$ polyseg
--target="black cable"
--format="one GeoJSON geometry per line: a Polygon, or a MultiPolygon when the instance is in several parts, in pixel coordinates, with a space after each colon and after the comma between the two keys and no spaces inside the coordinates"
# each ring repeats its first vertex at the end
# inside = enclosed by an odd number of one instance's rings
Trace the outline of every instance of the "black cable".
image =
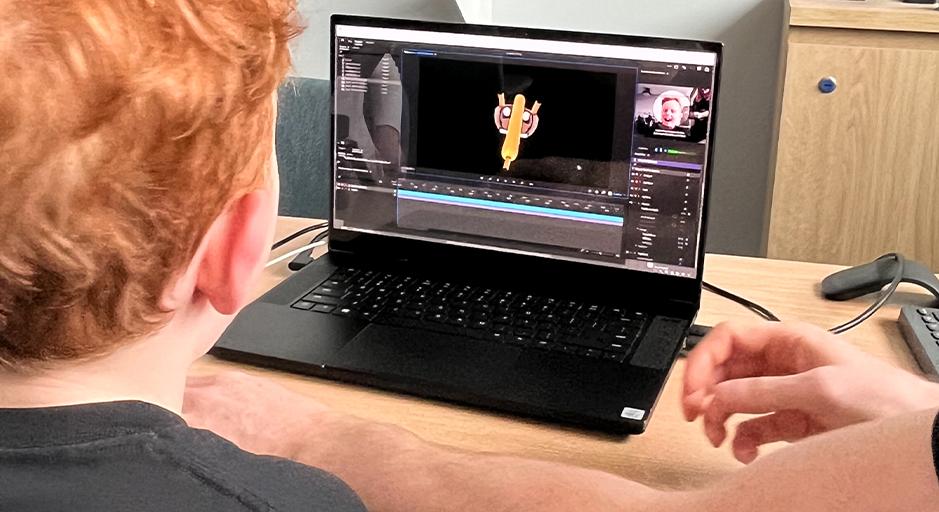
{"type": "Polygon", "coordinates": [[[756,303],[718,287],[707,282],[702,282],[702,287],[706,290],[744,306],[763,318],[769,321],[781,321],[777,316],[766,308],[756,303]]]}
{"type": "Polygon", "coordinates": [[[880,297],[874,303],[858,316],[851,320],[828,330],[835,334],[841,334],[855,327],[868,319],[880,309],[893,295],[902,281],[905,263],[904,257],[898,253],[889,253],[878,258],[874,261],[890,258],[897,260],[897,267],[894,278],[891,282],[881,293],[880,297]]]}
{"type": "Polygon", "coordinates": [[[321,229],[328,227],[328,223],[322,223],[304,228],[274,243],[271,249],[272,251],[277,249],[294,240],[299,237],[316,230],[321,229]]]}
{"type": "MultiPolygon", "coordinates": [[[[897,253],[889,253],[879,257],[876,261],[892,258],[898,262],[894,278],[891,282],[881,293],[878,299],[862,313],[845,323],[828,330],[834,334],[841,334],[861,324],[872,316],[889,301],[902,281],[905,263],[904,257],[897,253]]],[[[742,305],[767,320],[772,321],[781,321],[778,317],[766,308],[758,304],[715,286],[706,282],[701,282],[704,289],[742,305]]]]}
{"type": "MultiPolygon", "coordinates": [[[[312,254],[314,249],[311,248],[296,255],[288,264],[288,268],[292,271],[298,271],[302,269],[313,261],[312,254]]],[[[328,237],[329,230],[325,230],[318,234],[311,240],[310,244],[314,244],[322,241],[328,237]]]]}
{"type": "Polygon", "coordinates": [[[329,232],[328,230],[324,230],[316,235],[311,241],[310,243],[316,243],[321,241],[328,237],[329,232]]]}

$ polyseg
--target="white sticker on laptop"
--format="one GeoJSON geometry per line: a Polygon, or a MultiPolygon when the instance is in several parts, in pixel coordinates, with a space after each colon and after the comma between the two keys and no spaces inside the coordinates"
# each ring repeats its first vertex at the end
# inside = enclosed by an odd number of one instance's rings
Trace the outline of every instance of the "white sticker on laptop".
{"type": "Polygon", "coordinates": [[[622,410],[621,417],[625,419],[634,420],[638,421],[643,419],[645,415],[646,411],[627,407],[622,410]]]}

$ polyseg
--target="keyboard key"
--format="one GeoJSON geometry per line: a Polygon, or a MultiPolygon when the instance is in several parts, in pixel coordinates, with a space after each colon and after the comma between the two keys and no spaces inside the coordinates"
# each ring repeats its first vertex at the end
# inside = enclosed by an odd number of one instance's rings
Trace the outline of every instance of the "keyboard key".
{"type": "Polygon", "coordinates": [[[468,320],[464,317],[452,317],[448,318],[447,323],[458,326],[464,326],[468,325],[468,320]]]}
{"type": "Polygon", "coordinates": [[[637,336],[631,336],[615,335],[611,341],[611,346],[618,345],[622,345],[626,351],[630,350],[633,344],[635,343],[637,336]]]}
{"type": "Polygon", "coordinates": [[[335,297],[323,295],[316,293],[310,293],[303,298],[303,300],[320,304],[324,304],[337,305],[341,303],[340,299],[335,297]]]}
{"type": "Polygon", "coordinates": [[[323,285],[314,289],[314,292],[321,295],[336,297],[341,297],[347,293],[347,290],[343,288],[336,288],[323,285]]]}
{"type": "Polygon", "coordinates": [[[314,307],[316,305],[312,302],[303,300],[300,300],[291,307],[296,308],[294,309],[308,310],[314,307]]]}
{"type": "Polygon", "coordinates": [[[349,317],[354,316],[354,314],[353,310],[347,307],[341,307],[336,309],[336,310],[332,313],[340,316],[344,316],[349,317]]]}
{"type": "Polygon", "coordinates": [[[541,330],[536,334],[536,338],[540,340],[549,341],[553,341],[556,337],[556,333],[553,331],[549,331],[541,330]]]}
{"type": "Polygon", "coordinates": [[[545,350],[551,350],[553,343],[548,341],[542,340],[538,340],[534,342],[530,345],[534,348],[545,350]]]}
{"type": "Polygon", "coordinates": [[[312,309],[312,311],[323,313],[331,313],[335,309],[335,305],[321,304],[316,304],[312,309]]]}
{"type": "Polygon", "coordinates": [[[630,350],[630,345],[619,342],[615,342],[605,347],[605,351],[606,350],[617,353],[626,353],[630,350]]]}
{"type": "Polygon", "coordinates": [[[532,342],[531,338],[523,336],[514,335],[506,336],[506,343],[517,346],[523,346],[521,347],[529,346],[532,342]]]}
{"type": "Polygon", "coordinates": [[[602,358],[605,360],[613,361],[619,363],[624,362],[628,354],[622,353],[605,353],[602,358]]]}
{"type": "Polygon", "coordinates": [[[492,332],[489,337],[491,340],[503,343],[506,341],[507,336],[505,333],[501,332],[492,332]]]}

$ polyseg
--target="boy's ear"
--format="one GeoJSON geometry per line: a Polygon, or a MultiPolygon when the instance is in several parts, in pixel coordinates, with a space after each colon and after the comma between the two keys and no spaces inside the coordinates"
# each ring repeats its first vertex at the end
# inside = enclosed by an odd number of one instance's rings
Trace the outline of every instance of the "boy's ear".
{"type": "Polygon", "coordinates": [[[196,282],[196,291],[204,296],[219,313],[227,315],[235,314],[250,301],[252,288],[269,255],[275,220],[275,198],[271,190],[256,190],[233,201],[215,221],[207,232],[204,250],[199,267],[196,282]]]}

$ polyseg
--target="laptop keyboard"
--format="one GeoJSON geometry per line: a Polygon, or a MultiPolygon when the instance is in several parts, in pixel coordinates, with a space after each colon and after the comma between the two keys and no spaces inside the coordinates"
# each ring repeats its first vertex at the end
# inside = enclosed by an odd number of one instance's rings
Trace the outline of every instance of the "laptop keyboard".
{"type": "Polygon", "coordinates": [[[547,350],[595,359],[603,359],[622,363],[626,360],[647,321],[646,313],[623,308],[476,286],[454,282],[432,280],[372,270],[343,268],[291,306],[296,309],[319,313],[361,318],[375,323],[447,333],[538,350],[547,350]]]}

